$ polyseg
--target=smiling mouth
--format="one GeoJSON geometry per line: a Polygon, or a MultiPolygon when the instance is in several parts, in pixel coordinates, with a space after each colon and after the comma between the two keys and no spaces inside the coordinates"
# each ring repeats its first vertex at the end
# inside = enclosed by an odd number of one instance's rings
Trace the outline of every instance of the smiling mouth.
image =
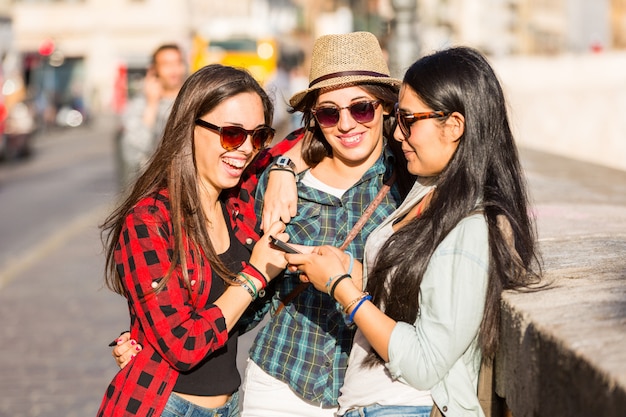
{"type": "Polygon", "coordinates": [[[242,169],[245,167],[246,161],[244,160],[232,158],[224,157],[223,156],[222,160],[224,163],[234,168],[238,169],[242,169]]]}
{"type": "Polygon", "coordinates": [[[340,141],[345,144],[347,145],[354,144],[360,142],[363,138],[364,133],[355,134],[355,135],[339,137],[340,141]]]}
{"type": "Polygon", "coordinates": [[[415,150],[411,149],[406,149],[402,148],[402,152],[403,152],[405,156],[407,156],[411,154],[415,154],[416,153],[415,150]]]}

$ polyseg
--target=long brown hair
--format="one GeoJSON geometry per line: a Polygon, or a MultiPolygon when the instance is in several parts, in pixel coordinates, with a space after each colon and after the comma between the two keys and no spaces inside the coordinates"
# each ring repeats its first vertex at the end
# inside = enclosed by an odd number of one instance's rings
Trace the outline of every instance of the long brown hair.
{"type": "Polygon", "coordinates": [[[125,296],[125,289],[116,270],[115,251],[126,218],[136,204],[142,199],[162,189],[168,189],[174,240],[175,244],[172,263],[165,277],[160,282],[155,291],[162,290],[175,267],[180,263],[184,279],[189,287],[185,247],[183,243],[183,229],[190,242],[190,248],[198,260],[201,254],[205,255],[214,271],[224,279],[231,274],[216,254],[207,231],[205,214],[201,207],[194,152],[194,134],[195,120],[211,111],[225,100],[242,93],[250,92],[258,94],[262,101],[264,109],[265,123],[271,126],[273,111],[273,104],[263,89],[247,71],[217,64],[203,67],[188,78],[182,87],[174,103],[161,140],[142,175],[137,179],[129,194],[100,227],[102,232],[106,255],[105,282],[108,288],[125,296]]]}

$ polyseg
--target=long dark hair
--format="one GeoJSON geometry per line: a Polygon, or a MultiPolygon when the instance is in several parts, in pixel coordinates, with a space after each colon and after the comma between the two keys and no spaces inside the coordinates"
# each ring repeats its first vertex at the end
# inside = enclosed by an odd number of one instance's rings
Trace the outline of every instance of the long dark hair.
{"type": "MultiPolygon", "coordinates": [[[[476,212],[483,212],[488,223],[490,259],[488,285],[484,314],[479,332],[479,344],[485,357],[490,357],[497,351],[501,294],[504,289],[522,288],[539,281],[541,266],[536,244],[536,233],[533,219],[529,217],[527,191],[514,140],[509,124],[504,96],[496,75],[484,57],[477,51],[469,48],[459,47],[438,52],[420,59],[409,68],[403,80],[405,87],[411,88],[426,105],[433,109],[447,113],[458,112],[465,117],[465,129],[455,153],[444,170],[435,179],[437,187],[429,206],[422,215],[394,233],[381,249],[375,265],[368,278],[368,290],[379,307],[384,305],[385,313],[397,321],[413,323],[417,318],[419,307],[417,303],[421,281],[434,250],[462,219],[476,212]],[[508,229],[509,224],[513,239],[507,239],[503,229],[508,229]]],[[[372,352],[367,362],[373,364],[377,356],[372,352]]]]}
{"type": "MultiPolygon", "coordinates": [[[[392,116],[394,106],[398,98],[398,88],[394,85],[369,83],[370,84],[347,84],[341,88],[356,85],[381,102],[384,110],[388,114],[383,117],[383,135],[386,141],[386,146],[390,148],[395,158],[396,180],[400,193],[403,197],[407,194],[414,182],[415,177],[408,173],[406,159],[401,149],[401,144],[391,138],[395,127],[395,120],[392,116]]],[[[292,113],[299,111],[303,113],[302,118],[303,125],[306,129],[302,144],[302,157],[308,166],[313,167],[320,163],[326,157],[333,157],[332,149],[321,129],[317,124],[311,110],[315,107],[320,92],[319,88],[307,94],[300,102],[297,107],[288,110],[292,113]]]]}
{"type": "Polygon", "coordinates": [[[142,175],[137,179],[129,194],[104,222],[101,227],[106,253],[105,283],[112,290],[124,296],[125,290],[116,270],[114,255],[116,246],[126,217],[140,200],[162,189],[168,190],[175,245],[172,264],[167,274],[155,291],[159,291],[164,286],[176,265],[181,263],[184,279],[188,281],[185,249],[183,243],[183,229],[192,244],[194,255],[199,259],[201,250],[208,259],[213,269],[223,278],[228,277],[230,272],[216,254],[207,231],[205,214],[201,207],[194,152],[194,134],[195,120],[211,111],[225,100],[242,93],[252,92],[260,96],[264,109],[265,123],[271,126],[273,111],[273,104],[263,89],[247,71],[217,64],[203,67],[188,78],[183,85],[174,103],[161,140],[142,175]]]}

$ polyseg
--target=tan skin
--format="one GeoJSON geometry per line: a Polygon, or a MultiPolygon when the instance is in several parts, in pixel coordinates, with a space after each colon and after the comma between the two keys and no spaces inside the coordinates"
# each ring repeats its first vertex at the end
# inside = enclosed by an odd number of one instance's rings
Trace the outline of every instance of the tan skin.
{"type": "MultiPolygon", "coordinates": [[[[297,212],[297,186],[292,173],[283,171],[274,171],[269,174],[269,179],[267,184],[262,216],[261,229],[264,230],[276,221],[281,221],[286,224],[290,222],[291,218],[295,216],[297,212]]],[[[301,157],[301,140],[283,155],[290,158],[296,166],[296,172],[300,172],[308,167],[301,157]]]]}
{"type": "MultiPolygon", "coordinates": [[[[409,173],[425,177],[438,175],[445,167],[452,157],[464,130],[464,117],[459,113],[454,112],[444,122],[434,119],[421,120],[412,125],[410,138],[404,138],[398,127],[394,133],[394,138],[402,143],[402,148],[407,158],[409,173]]],[[[345,266],[345,254],[338,249],[330,246],[322,246],[314,249],[311,254],[286,254],[290,270],[302,270],[307,276],[300,279],[311,282],[319,291],[326,291],[327,278],[348,272],[345,266]]],[[[353,320],[372,346],[385,362],[389,360],[388,349],[390,338],[396,322],[379,309],[370,301],[366,301],[359,308],[353,320]]],[[[362,296],[362,288],[346,278],[338,283],[334,294],[337,301],[344,307],[362,296]]],[[[408,86],[403,86],[400,92],[400,109],[408,113],[413,113],[431,111],[408,86]]],[[[429,194],[417,203],[405,217],[393,226],[395,231],[404,226],[428,205],[433,194],[429,194]]],[[[362,276],[362,263],[355,262],[353,272],[362,276]]],[[[351,313],[354,306],[347,311],[351,313]]]]}

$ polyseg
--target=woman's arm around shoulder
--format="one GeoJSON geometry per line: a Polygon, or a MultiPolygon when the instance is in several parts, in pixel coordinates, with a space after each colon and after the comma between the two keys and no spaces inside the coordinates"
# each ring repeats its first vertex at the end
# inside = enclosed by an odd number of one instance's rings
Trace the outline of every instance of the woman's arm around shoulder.
{"type": "Polygon", "coordinates": [[[274,157],[274,163],[269,166],[264,190],[260,190],[259,195],[263,196],[262,206],[261,225],[262,230],[267,230],[272,223],[279,220],[287,224],[297,214],[297,189],[296,182],[298,173],[307,168],[301,156],[303,130],[301,129],[292,133],[284,140],[273,147],[271,153],[274,157]]]}

